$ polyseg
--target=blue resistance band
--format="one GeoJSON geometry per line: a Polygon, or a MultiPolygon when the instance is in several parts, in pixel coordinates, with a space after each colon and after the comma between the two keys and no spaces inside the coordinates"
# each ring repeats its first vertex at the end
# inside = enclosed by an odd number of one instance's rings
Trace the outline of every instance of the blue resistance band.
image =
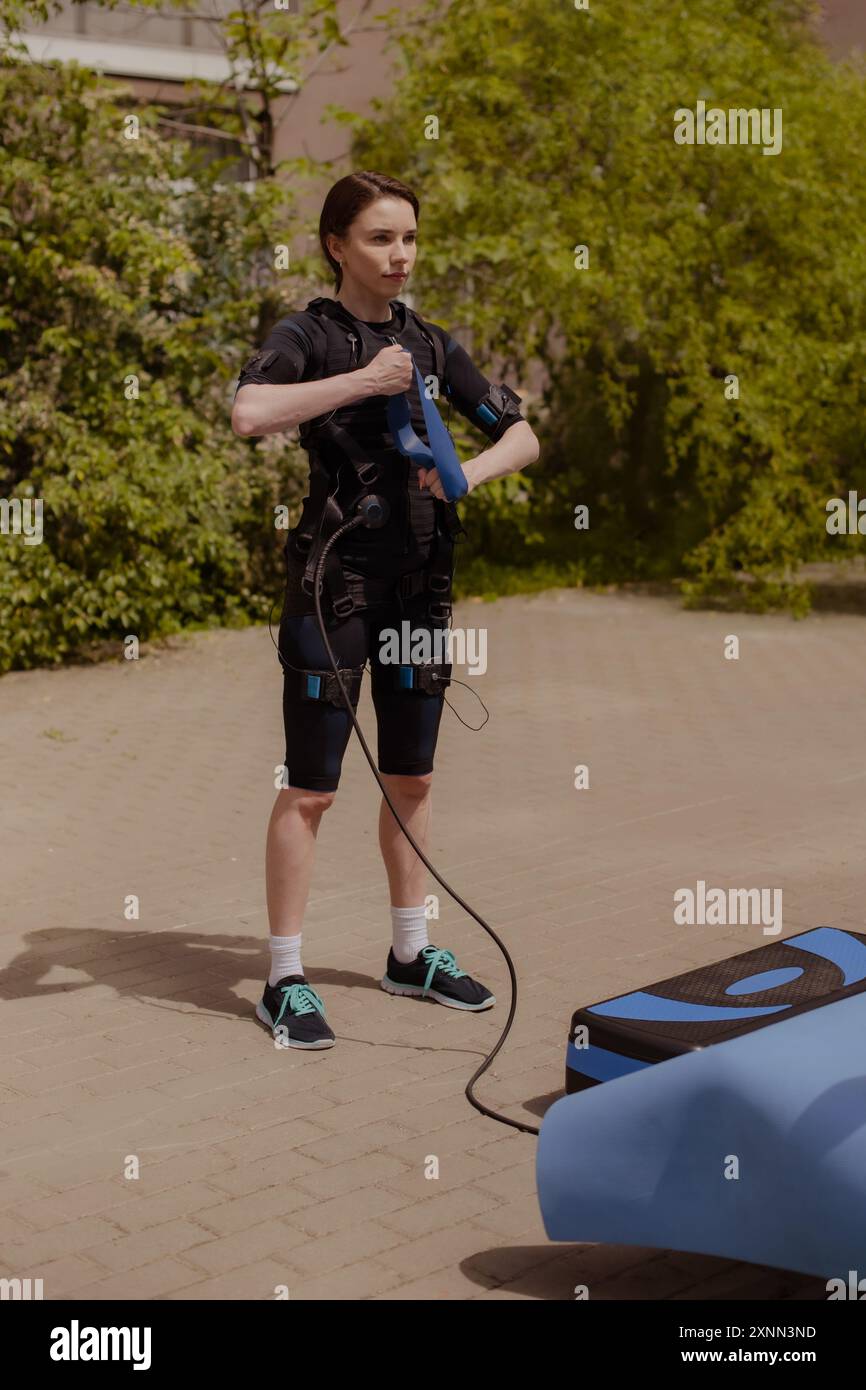
{"type": "Polygon", "coordinates": [[[430,445],[425,444],[417,435],[412,427],[408,394],[390,395],[387,404],[387,418],[390,431],[400,452],[424,466],[436,468],[448,502],[456,501],[468,492],[468,482],[459,461],[449,433],[432,400],[427,397],[424,383],[417,366],[413,365],[430,445]]]}

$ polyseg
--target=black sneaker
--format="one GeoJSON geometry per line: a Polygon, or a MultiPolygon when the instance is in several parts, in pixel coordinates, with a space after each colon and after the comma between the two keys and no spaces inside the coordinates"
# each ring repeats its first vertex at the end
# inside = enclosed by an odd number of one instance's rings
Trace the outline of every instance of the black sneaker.
{"type": "Polygon", "coordinates": [[[400,963],[395,956],[392,948],[389,952],[385,975],[381,982],[381,987],[391,994],[428,997],[449,1007],[466,1010],[479,1011],[492,1007],[496,1002],[492,992],[457,967],[454,955],[449,951],[429,945],[419,952],[414,961],[407,964],[400,963]]]}
{"type": "Polygon", "coordinates": [[[272,1032],[275,1040],[280,1046],[307,1049],[319,1049],[334,1046],[335,1036],[325,1019],[323,1002],[313,989],[308,985],[303,975],[290,975],[281,979],[276,986],[265,985],[262,999],[256,1004],[255,1013],[260,1022],[272,1032]]]}

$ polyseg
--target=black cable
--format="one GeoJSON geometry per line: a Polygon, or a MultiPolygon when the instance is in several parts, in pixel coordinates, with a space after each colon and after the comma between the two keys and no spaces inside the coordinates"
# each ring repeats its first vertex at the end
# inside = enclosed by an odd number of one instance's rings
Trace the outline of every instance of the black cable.
{"type": "Polygon", "coordinates": [[[343,524],[331,535],[323,546],[316,568],[313,595],[320,633],[347,710],[372,772],[393,815],[403,833],[429,871],[450,896],[486,931],[500,949],[508,967],[511,984],[511,1005],[505,1026],[496,1045],[470,1079],[465,1089],[467,1100],[481,1113],[522,1132],[539,1135],[539,1128],[512,1119],[483,1105],[472,1093],[473,1084],[489,1066],[501,1048],[510,1030],[516,1010],[517,984],[513,963],[505,945],[485,920],[469,906],[438,872],[420,848],[398,814],[381,779],[356,717],[326,632],[321,606],[321,574],[330,549],[342,535],[364,523],[364,516],[359,514],[343,524]]]}

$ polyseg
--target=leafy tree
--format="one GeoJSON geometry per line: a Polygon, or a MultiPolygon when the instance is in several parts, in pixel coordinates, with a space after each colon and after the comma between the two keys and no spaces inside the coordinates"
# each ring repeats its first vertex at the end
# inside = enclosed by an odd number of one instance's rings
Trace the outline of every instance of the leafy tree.
{"type": "MultiPolygon", "coordinates": [[[[406,69],[371,119],[354,119],[356,165],[393,170],[417,189],[422,202],[418,279],[427,315],[469,328],[479,360],[496,356],[517,379],[535,361],[546,369],[541,460],[520,479],[532,502],[517,509],[523,559],[572,560],[588,580],[687,576],[684,589],[692,602],[720,592],[757,607],[780,602],[804,611],[809,591],[792,576],[803,561],[849,557],[860,539],[826,534],[826,500],[864,484],[864,171],[857,156],[866,110],[862,69],[831,64],[814,37],[815,7],[805,0],[692,0],[687,6],[636,0],[616,6],[592,0],[588,11],[536,0],[513,4],[452,0],[445,24],[434,2],[420,11],[426,21],[398,38],[406,69]],[[685,145],[674,142],[675,112],[701,101],[722,108],[782,108],[783,152],[768,157],[755,145],[685,145]],[[575,531],[572,517],[577,504],[590,506],[589,531],[575,531]],[[575,269],[575,247],[589,247],[589,267],[575,269]],[[739,379],[739,399],[725,399],[727,377],[739,379]]],[[[487,556],[515,562],[514,524],[503,524],[508,488],[481,488],[466,504],[487,556]]]]}

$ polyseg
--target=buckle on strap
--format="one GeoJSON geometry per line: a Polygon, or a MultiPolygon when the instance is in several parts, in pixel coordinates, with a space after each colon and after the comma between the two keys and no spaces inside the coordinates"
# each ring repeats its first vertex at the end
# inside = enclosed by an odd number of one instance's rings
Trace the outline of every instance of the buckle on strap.
{"type": "Polygon", "coordinates": [[[424,570],[410,572],[400,577],[397,583],[397,590],[401,598],[410,598],[426,589],[429,576],[424,570]]]}
{"type": "Polygon", "coordinates": [[[299,559],[307,560],[314,538],[312,533],[300,533],[297,529],[293,529],[290,533],[283,548],[285,553],[299,559]]]}
{"type": "Polygon", "coordinates": [[[374,461],[365,461],[367,462],[354,464],[356,473],[358,478],[364,487],[372,487],[374,483],[378,480],[381,474],[381,470],[379,464],[374,461]]]}
{"type": "MultiPolygon", "coordinates": [[[[330,604],[330,613],[335,619],[342,621],[351,615],[357,607],[356,598],[347,588],[340,557],[332,550],[326,560],[319,584],[319,594],[323,601],[323,609],[326,602],[330,604]],[[327,587],[327,600],[323,595],[327,587]]],[[[301,590],[309,598],[315,598],[315,574],[318,567],[318,553],[321,547],[317,546],[315,553],[308,558],[306,570],[300,581],[301,590]]]]}
{"type": "Polygon", "coordinates": [[[341,619],[349,616],[355,609],[355,601],[351,594],[347,593],[341,596],[334,597],[331,602],[332,611],[341,619]]]}
{"type": "Polygon", "coordinates": [[[449,623],[452,613],[452,606],[450,602],[432,602],[428,607],[428,612],[430,617],[434,622],[441,623],[449,623]]]}
{"type": "Polygon", "coordinates": [[[342,567],[341,559],[335,551],[331,550],[326,559],[324,568],[325,580],[327,584],[332,616],[335,622],[343,621],[354,611],[356,604],[354,596],[349,593],[342,567]]]}

